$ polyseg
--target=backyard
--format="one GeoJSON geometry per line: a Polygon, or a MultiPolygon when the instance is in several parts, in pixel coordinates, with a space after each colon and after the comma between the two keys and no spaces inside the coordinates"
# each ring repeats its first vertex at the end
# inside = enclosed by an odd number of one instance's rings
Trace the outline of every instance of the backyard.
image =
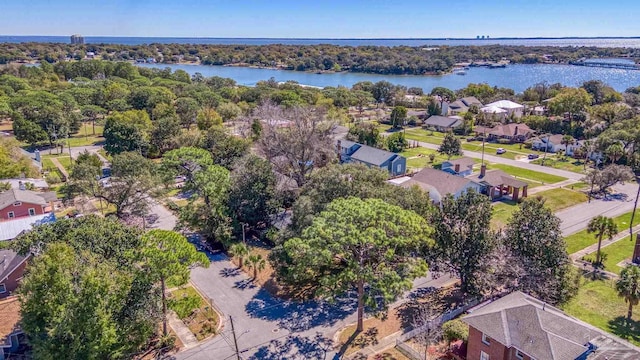
{"type": "Polygon", "coordinates": [[[579,290],[577,295],[561,308],[570,315],[608,332],[616,335],[636,345],[640,346],[640,313],[636,309],[630,325],[625,324],[625,318],[628,306],[623,299],[618,296],[614,288],[614,282],[611,280],[589,280],[585,278],[583,283],[579,290]]]}

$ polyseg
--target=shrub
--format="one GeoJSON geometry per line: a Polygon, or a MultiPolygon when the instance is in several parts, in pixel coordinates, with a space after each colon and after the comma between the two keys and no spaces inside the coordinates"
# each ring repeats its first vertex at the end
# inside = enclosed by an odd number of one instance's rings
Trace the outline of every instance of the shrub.
{"type": "Polygon", "coordinates": [[[499,139],[498,142],[500,144],[509,144],[512,142],[508,139],[499,139]]]}
{"type": "Polygon", "coordinates": [[[50,173],[46,175],[45,179],[47,183],[52,184],[57,184],[62,182],[61,177],[55,172],[50,172],[50,173]]]}
{"type": "Polygon", "coordinates": [[[466,342],[469,334],[468,326],[459,319],[456,319],[445,322],[442,326],[443,336],[448,343],[457,340],[462,340],[466,342]]]}
{"type": "Polygon", "coordinates": [[[174,311],[175,311],[179,318],[183,319],[191,315],[195,309],[200,308],[200,298],[196,295],[189,295],[191,296],[186,296],[179,299],[169,299],[168,303],[168,307],[174,311]]]}

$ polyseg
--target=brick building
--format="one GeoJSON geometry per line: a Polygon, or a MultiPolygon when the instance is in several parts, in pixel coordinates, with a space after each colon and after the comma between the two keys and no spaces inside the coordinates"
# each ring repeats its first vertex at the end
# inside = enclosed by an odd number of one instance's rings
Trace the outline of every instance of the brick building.
{"type": "Polygon", "coordinates": [[[625,341],[581,321],[571,317],[554,307],[521,292],[514,292],[502,298],[471,310],[462,320],[469,325],[469,334],[467,348],[467,360],[599,360],[612,359],[625,360],[640,359],[640,349],[625,341]]]}

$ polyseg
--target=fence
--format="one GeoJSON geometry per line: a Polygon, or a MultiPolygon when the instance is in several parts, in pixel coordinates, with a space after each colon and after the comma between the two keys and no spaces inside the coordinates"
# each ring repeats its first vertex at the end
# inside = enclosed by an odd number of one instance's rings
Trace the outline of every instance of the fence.
{"type": "Polygon", "coordinates": [[[480,299],[476,299],[466,304],[451,310],[437,317],[430,322],[422,326],[416,328],[400,336],[396,340],[396,347],[406,356],[414,360],[423,360],[423,355],[418,352],[406,343],[405,342],[414,337],[426,331],[433,324],[441,325],[441,324],[454,318],[471,308],[474,307],[480,303],[480,299]]]}

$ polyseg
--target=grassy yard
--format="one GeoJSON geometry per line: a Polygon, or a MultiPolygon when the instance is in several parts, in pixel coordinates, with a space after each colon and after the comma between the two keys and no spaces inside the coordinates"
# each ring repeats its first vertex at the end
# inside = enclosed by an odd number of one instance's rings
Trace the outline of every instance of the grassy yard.
{"type": "Polygon", "coordinates": [[[178,316],[192,332],[198,340],[203,340],[216,332],[220,319],[218,314],[196,290],[190,285],[185,287],[172,291],[168,299],[168,306],[171,310],[175,311],[178,316]]]}
{"type": "MultiPolygon", "coordinates": [[[[578,173],[585,173],[584,166],[584,160],[574,159],[570,157],[565,157],[561,159],[554,155],[550,157],[547,153],[547,157],[544,162],[544,166],[550,167],[563,170],[570,171],[578,173]]],[[[541,158],[531,161],[532,164],[542,165],[542,155],[541,158]]]]}
{"type": "Polygon", "coordinates": [[[551,184],[567,180],[566,178],[536,171],[530,170],[508,165],[500,164],[492,164],[487,167],[490,169],[499,169],[517,178],[521,179],[530,180],[544,184],[551,184]]]}
{"type": "Polygon", "coordinates": [[[573,316],[601,329],[616,335],[636,345],[640,345],[640,312],[635,312],[630,325],[625,325],[625,318],[627,311],[627,305],[622,298],[618,297],[612,280],[585,280],[578,293],[574,298],[562,307],[564,311],[573,316]]]}
{"type": "Polygon", "coordinates": [[[631,259],[634,249],[635,241],[630,241],[628,237],[618,241],[602,249],[602,252],[606,254],[606,256],[603,262],[605,270],[615,273],[620,274],[622,267],[619,267],[617,264],[627,259],[631,259]]]}
{"type": "MultiPolygon", "coordinates": [[[[545,205],[554,212],[587,201],[587,196],[580,192],[562,188],[561,188],[547,190],[534,195],[537,197],[540,196],[546,200],[545,205]]],[[[518,205],[510,201],[505,201],[493,205],[491,225],[493,230],[499,230],[504,228],[513,213],[518,209],[518,205]]]]}
{"type": "Polygon", "coordinates": [[[545,205],[549,208],[554,212],[558,211],[562,209],[570,207],[588,200],[587,195],[579,191],[576,191],[563,188],[557,188],[548,190],[535,194],[536,197],[539,196],[545,199],[545,205]]]}
{"type": "Polygon", "coordinates": [[[96,124],[95,129],[95,136],[93,133],[93,129],[91,123],[83,123],[77,133],[72,135],[67,143],[66,138],[64,141],[65,146],[69,144],[71,147],[75,147],[93,145],[104,141],[103,134],[104,126],[96,124]]]}
{"type": "MultiPolygon", "coordinates": [[[[574,253],[591,245],[597,242],[596,238],[593,234],[589,234],[586,230],[582,230],[565,238],[565,242],[567,243],[567,250],[569,254],[574,253]]],[[[614,221],[618,227],[618,231],[623,231],[628,230],[629,224],[631,220],[631,212],[613,218],[614,221]]],[[[633,226],[640,224],[640,216],[636,216],[634,219],[633,226]]],[[[608,247],[604,249],[606,253],[608,248],[608,247]]]]}
{"type": "MultiPolygon", "coordinates": [[[[436,165],[440,164],[448,159],[446,155],[441,155],[435,150],[429,149],[422,147],[418,147],[407,149],[399,154],[407,158],[407,167],[414,169],[419,169],[436,165]],[[429,158],[429,154],[435,154],[436,156],[432,164],[429,158]]],[[[452,159],[460,158],[459,157],[452,157],[452,159]]]]}
{"type": "Polygon", "coordinates": [[[508,221],[512,215],[518,208],[516,204],[512,202],[501,202],[492,206],[491,228],[496,231],[502,229],[506,228],[508,221]]]}

